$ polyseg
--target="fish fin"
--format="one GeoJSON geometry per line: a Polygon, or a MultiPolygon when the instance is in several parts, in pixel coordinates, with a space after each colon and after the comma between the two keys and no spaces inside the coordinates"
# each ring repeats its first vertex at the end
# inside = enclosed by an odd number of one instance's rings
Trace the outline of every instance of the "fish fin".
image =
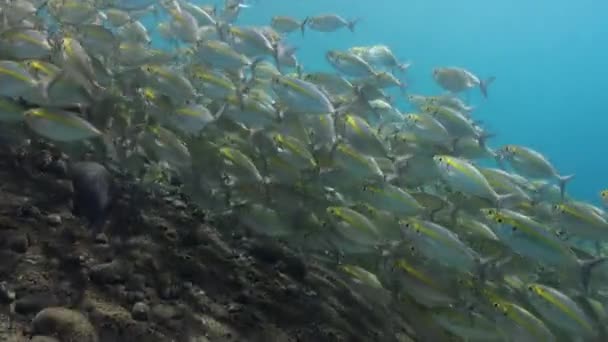
{"type": "Polygon", "coordinates": [[[302,22],[300,25],[300,30],[303,37],[304,35],[307,22],[308,24],[309,17],[306,17],[302,22]]]}
{"type": "Polygon", "coordinates": [[[355,18],[355,19],[348,21],[347,26],[350,31],[354,33],[355,31],[355,27],[361,19],[362,18],[355,18]]]}
{"type": "Polygon", "coordinates": [[[600,265],[605,262],[608,258],[606,257],[603,257],[594,259],[590,260],[584,261],[581,264],[581,281],[584,289],[586,293],[587,292],[591,276],[591,272],[595,267],[600,265]]]}
{"type": "Polygon", "coordinates": [[[485,80],[480,81],[480,82],[479,86],[481,91],[484,98],[487,98],[488,96],[488,88],[491,83],[496,79],[493,75],[485,80]]]}
{"type": "Polygon", "coordinates": [[[565,188],[567,183],[574,178],[575,175],[573,173],[572,175],[562,176],[558,176],[558,180],[560,191],[561,198],[564,199],[565,193],[565,188]]]}

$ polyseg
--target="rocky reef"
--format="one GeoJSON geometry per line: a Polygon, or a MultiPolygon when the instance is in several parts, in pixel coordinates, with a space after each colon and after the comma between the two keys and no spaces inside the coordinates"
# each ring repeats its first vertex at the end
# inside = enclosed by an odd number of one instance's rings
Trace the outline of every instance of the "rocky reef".
{"type": "Polygon", "coordinates": [[[73,214],[72,182],[64,177],[65,161],[52,147],[43,144],[19,148],[0,148],[0,341],[126,341],[406,341],[441,337],[425,329],[425,337],[411,328],[419,317],[414,306],[393,299],[363,295],[356,285],[325,262],[311,258],[304,258],[280,242],[266,239],[238,229],[238,221],[208,222],[203,211],[178,192],[152,195],[117,176],[116,202],[106,226],[105,234],[93,235],[85,220],[73,214]]]}

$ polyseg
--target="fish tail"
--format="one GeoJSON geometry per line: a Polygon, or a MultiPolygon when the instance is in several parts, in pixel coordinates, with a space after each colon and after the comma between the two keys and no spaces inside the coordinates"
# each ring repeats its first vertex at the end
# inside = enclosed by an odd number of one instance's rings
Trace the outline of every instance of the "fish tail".
{"type": "Polygon", "coordinates": [[[307,22],[308,24],[309,17],[306,17],[302,22],[300,25],[300,30],[303,37],[304,35],[307,22]]]}
{"type": "Polygon", "coordinates": [[[403,63],[399,63],[396,65],[397,69],[401,72],[405,72],[411,65],[411,63],[409,62],[405,62],[403,63]]]}
{"type": "Polygon", "coordinates": [[[517,195],[513,193],[508,193],[510,194],[497,194],[496,199],[496,204],[497,208],[502,208],[507,201],[513,199],[517,197],[517,195]]]}
{"type": "Polygon", "coordinates": [[[603,257],[594,259],[591,260],[583,261],[581,265],[581,281],[584,289],[586,293],[587,292],[589,285],[592,271],[595,267],[600,265],[604,263],[608,258],[606,257],[603,257]]]}
{"type": "Polygon", "coordinates": [[[488,88],[491,83],[495,80],[495,77],[493,75],[485,80],[480,81],[479,87],[484,98],[487,98],[488,96],[488,88]]]}
{"type": "MultiPolygon", "coordinates": [[[[217,121],[224,113],[227,107],[227,104],[225,103],[223,103],[217,111],[213,114],[214,120],[216,120],[217,121]]],[[[241,100],[242,102],[242,98],[240,98],[241,100]]],[[[242,94],[241,95],[242,97],[242,94]]]]}
{"type": "MultiPolygon", "coordinates": [[[[282,55],[283,48],[278,42],[274,42],[272,43],[273,47],[273,58],[278,71],[281,72],[280,59],[281,53],[282,55]]],[[[259,61],[257,62],[253,62],[255,63],[259,63],[259,61]]]]}
{"type": "Polygon", "coordinates": [[[558,176],[558,180],[560,191],[561,198],[563,199],[565,195],[565,188],[567,183],[574,178],[575,175],[573,173],[572,175],[560,176],[558,176]]]}
{"type": "MultiPolygon", "coordinates": [[[[257,66],[260,62],[264,60],[264,57],[260,56],[261,57],[257,57],[254,59],[253,60],[249,66],[250,71],[251,75],[251,79],[253,79],[255,74],[255,70],[257,66]]],[[[276,51],[277,51],[277,48],[275,46],[275,52],[273,53],[275,60],[275,61],[277,64],[277,68],[279,68],[278,55],[276,51]]]]}
{"type": "Polygon", "coordinates": [[[359,18],[358,18],[348,21],[347,26],[350,31],[354,33],[355,31],[355,27],[357,23],[362,19],[359,18]]]}
{"type": "Polygon", "coordinates": [[[406,95],[407,93],[408,83],[404,82],[405,81],[400,81],[399,86],[399,88],[402,94],[406,95]]]}
{"type": "Polygon", "coordinates": [[[503,170],[506,170],[507,168],[504,161],[505,158],[503,154],[499,151],[500,152],[494,153],[494,157],[499,168],[503,170]]]}
{"type": "Polygon", "coordinates": [[[478,143],[481,148],[484,149],[487,147],[487,139],[497,136],[493,133],[483,132],[477,138],[478,143]]]}

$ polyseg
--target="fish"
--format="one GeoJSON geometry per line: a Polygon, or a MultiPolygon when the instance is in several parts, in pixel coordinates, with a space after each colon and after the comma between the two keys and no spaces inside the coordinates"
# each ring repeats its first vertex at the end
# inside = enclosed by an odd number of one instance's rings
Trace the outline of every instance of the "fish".
{"type": "Polygon", "coordinates": [[[43,83],[40,82],[29,73],[28,70],[18,63],[14,61],[4,60],[0,60],[0,83],[3,85],[0,88],[0,95],[7,97],[11,97],[16,98],[26,96],[34,92],[40,92],[43,87],[43,83]]]}
{"type": "MultiPolygon", "coordinates": [[[[598,204],[566,191],[574,177],[562,173],[543,152],[522,144],[495,125],[491,112],[501,89],[493,88],[494,76],[483,79],[472,72],[472,61],[460,60],[462,67],[431,67],[419,62],[415,44],[407,51],[373,31],[360,31],[361,18],[347,19],[345,13],[292,11],[279,13],[257,1],[227,0],[215,5],[185,0],[0,0],[0,142],[13,152],[25,147],[52,146],[53,153],[68,155],[67,175],[74,187],[74,212],[93,233],[117,234],[104,227],[113,217],[119,182],[155,197],[177,196],[188,199],[188,213],[205,212],[207,221],[224,228],[220,233],[262,242],[257,253],[277,243],[323,270],[325,283],[350,289],[347,297],[356,298],[393,326],[395,313],[412,323],[396,339],[406,334],[413,340],[520,341],[599,340],[605,335],[606,259],[608,231],[608,191],[600,190],[598,204]],[[339,41],[322,39],[314,33],[343,34],[339,41]],[[479,87],[484,105],[468,98],[479,87]],[[422,92],[428,81],[437,85],[422,92]]],[[[361,340],[384,339],[364,333],[361,340]]],[[[279,267],[284,253],[273,253],[279,267]]]]}
{"type": "Polygon", "coordinates": [[[528,284],[526,294],[534,308],[546,319],[551,323],[556,325],[573,337],[579,337],[592,338],[597,335],[597,331],[591,321],[577,303],[565,294],[554,288],[544,285],[536,283],[528,284]]]}
{"type": "MultiPolygon", "coordinates": [[[[332,32],[344,27],[348,28],[352,32],[354,32],[356,25],[361,19],[357,19],[347,20],[338,15],[334,14],[321,14],[314,16],[310,16],[305,19],[306,26],[314,30],[322,32],[332,32]]],[[[304,29],[301,30],[304,32],[304,29]]]]}
{"type": "Polygon", "coordinates": [[[585,289],[588,287],[590,275],[593,268],[604,262],[606,260],[600,259],[585,261],[580,261],[571,248],[560,239],[557,234],[548,227],[525,215],[506,209],[497,210],[495,209],[482,209],[482,211],[491,222],[495,223],[497,227],[495,231],[503,243],[509,245],[514,252],[553,267],[563,270],[567,269],[571,272],[579,272],[581,284],[585,289]]]}
{"type": "Polygon", "coordinates": [[[380,235],[377,227],[366,217],[358,212],[347,207],[330,206],[326,208],[326,213],[332,224],[334,233],[347,243],[338,245],[338,248],[347,246],[353,250],[368,250],[380,242],[380,235]]]}
{"type": "Polygon", "coordinates": [[[304,29],[304,25],[306,25],[307,19],[301,21],[292,17],[288,16],[273,16],[271,19],[271,26],[279,32],[284,33],[290,33],[297,30],[301,30],[303,35],[304,29]]]}
{"type": "Polygon", "coordinates": [[[376,76],[376,71],[366,61],[359,57],[351,53],[334,50],[331,50],[326,53],[326,58],[333,67],[337,70],[343,73],[348,76],[360,77],[369,76],[376,76]]]}
{"type": "Polygon", "coordinates": [[[31,29],[17,28],[13,28],[0,32],[0,57],[13,60],[40,59],[46,59],[50,58],[52,48],[49,42],[49,38],[47,32],[31,29]]]}
{"type": "Polygon", "coordinates": [[[402,223],[404,237],[410,241],[411,245],[417,253],[420,253],[426,257],[454,270],[458,272],[464,272],[477,273],[480,265],[480,258],[478,254],[464,243],[458,236],[446,228],[436,223],[414,218],[404,219],[402,223]]]}
{"type": "Polygon", "coordinates": [[[278,96],[279,101],[282,105],[287,106],[296,111],[308,114],[323,114],[334,113],[335,109],[329,98],[315,85],[309,82],[292,77],[286,76],[275,76],[272,80],[272,88],[278,96]]]}
{"type": "Polygon", "coordinates": [[[558,173],[554,166],[550,163],[548,159],[540,153],[528,147],[517,145],[506,145],[499,152],[501,158],[508,161],[510,166],[511,166],[519,173],[527,177],[533,178],[550,179],[552,178],[558,181],[562,198],[564,197],[566,184],[572,179],[574,178],[574,175],[569,175],[563,176],[558,173]]]}
{"type": "Polygon", "coordinates": [[[608,190],[603,190],[601,191],[600,192],[600,197],[604,206],[604,207],[608,207],[608,190]]]}
{"type": "Polygon", "coordinates": [[[433,69],[432,75],[436,83],[444,89],[454,93],[460,93],[464,91],[478,86],[484,98],[488,98],[488,87],[496,78],[492,76],[485,80],[482,80],[468,70],[458,67],[440,67],[433,69]]]}
{"type": "Polygon", "coordinates": [[[359,46],[351,47],[348,51],[358,55],[370,64],[376,66],[391,69],[396,69],[404,73],[411,65],[411,63],[404,63],[399,61],[389,46],[381,44],[370,46],[359,46]]]}
{"type": "Polygon", "coordinates": [[[465,193],[481,197],[492,201],[499,206],[508,199],[513,197],[512,193],[503,195],[496,193],[488,181],[479,170],[479,169],[467,161],[456,157],[445,155],[435,155],[433,159],[438,168],[443,179],[451,185],[455,189],[465,193]]]}
{"type": "Polygon", "coordinates": [[[26,124],[34,131],[39,134],[52,140],[68,142],[72,141],[76,141],[98,137],[102,135],[101,131],[75,113],[65,110],[39,107],[27,110],[23,113],[26,124]]]}

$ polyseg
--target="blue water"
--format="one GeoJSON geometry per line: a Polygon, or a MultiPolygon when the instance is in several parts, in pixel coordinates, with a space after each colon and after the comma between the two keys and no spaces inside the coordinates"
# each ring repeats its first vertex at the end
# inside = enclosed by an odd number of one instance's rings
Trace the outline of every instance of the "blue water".
{"type": "Polygon", "coordinates": [[[489,1],[485,0],[426,0],[422,1],[400,0],[256,0],[252,7],[243,11],[239,24],[269,24],[271,16],[281,14],[300,18],[321,13],[337,13],[347,18],[362,18],[354,34],[346,30],[327,34],[308,31],[303,39],[297,32],[288,41],[299,48],[299,59],[307,70],[330,69],[323,57],[327,49],[345,49],[351,46],[382,43],[390,46],[400,59],[413,61],[408,77],[411,93],[436,94],[442,92],[430,77],[432,68],[438,66],[459,66],[467,68],[483,78],[492,75],[498,79],[490,88],[489,100],[484,101],[477,90],[470,94],[470,99],[479,109],[473,114],[484,123],[484,127],[498,135],[489,143],[494,147],[508,143],[521,144],[534,148],[545,154],[563,174],[576,173],[576,178],[568,187],[573,197],[598,202],[598,190],[608,186],[606,175],[608,160],[605,153],[605,132],[608,127],[607,94],[605,83],[608,79],[608,47],[603,44],[608,36],[608,2],[597,0],[536,0],[489,1]]]}

